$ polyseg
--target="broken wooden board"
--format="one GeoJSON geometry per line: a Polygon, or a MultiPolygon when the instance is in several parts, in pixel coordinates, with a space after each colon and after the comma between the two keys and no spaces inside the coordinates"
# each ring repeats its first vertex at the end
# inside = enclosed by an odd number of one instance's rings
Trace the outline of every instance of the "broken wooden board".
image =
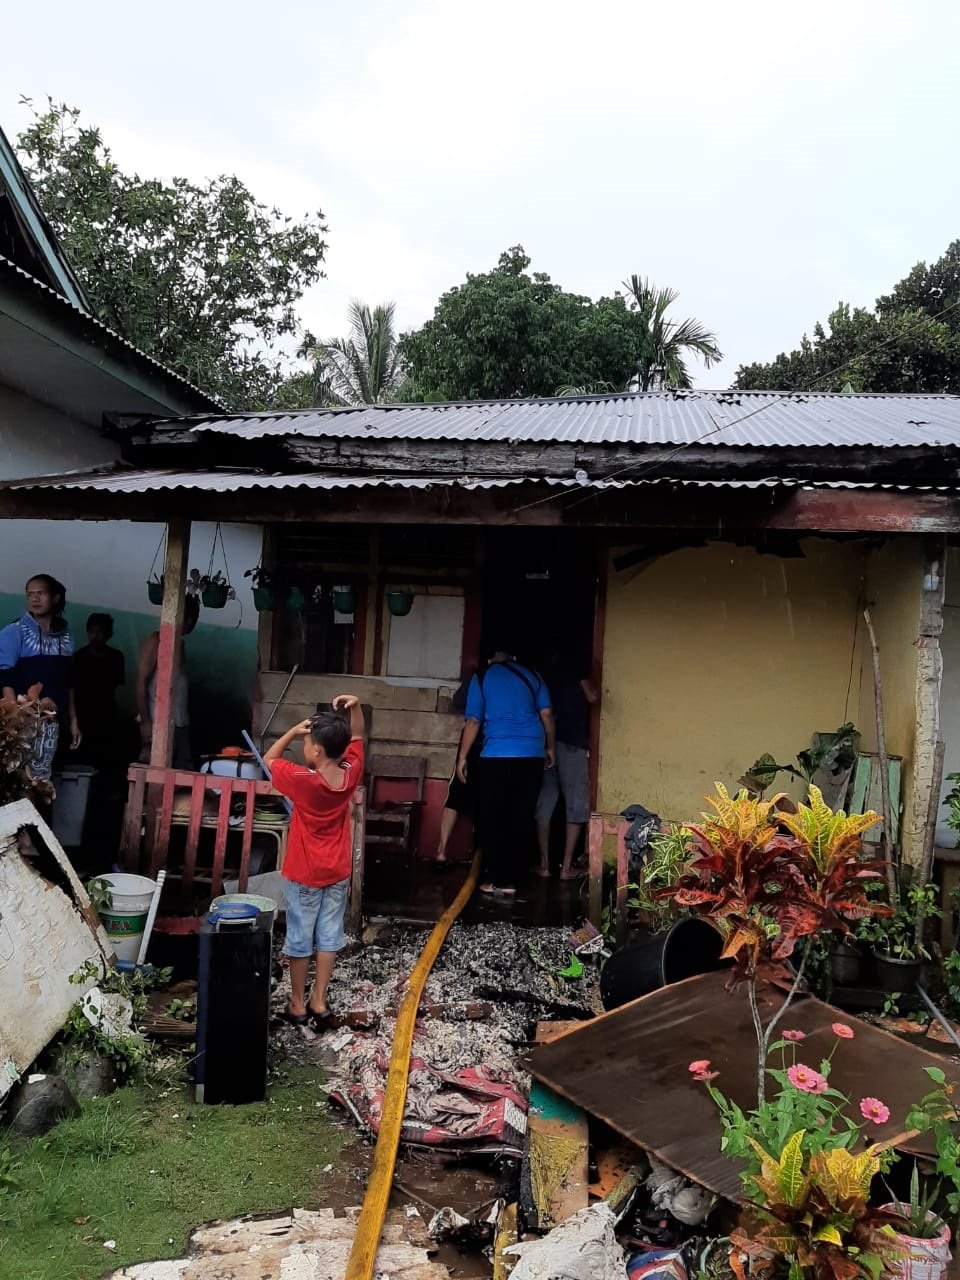
{"type": "MultiPolygon", "coordinates": [[[[342,1280],[353,1241],[359,1208],[350,1208],[339,1218],[331,1208],[314,1212],[300,1209],[276,1217],[244,1218],[208,1224],[191,1233],[186,1258],[133,1264],[112,1272],[102,1280],[342,1280]]],[[[430,1244],[422,1218],[416,1210],[393,1210],[387,1217],[376,1259],[377,1280],[449,1280],[448,1268],[429,1259],[430,1244]]]]}
{"type": "MultiPolygon", "coordinates": [[[[587,1114],[544,1084],[534,1081],[529,1094],[527,1138],[523,1158],[529,1169],[529,1189],[532,1202],[527,1213],[528,1225],[537,1230],[548,1231],[588,1204],[589,1162],[589,1139],[587,1114]]],[[[536,1043],[551,1042],[578,1024],[539,1022],[536,1029],[536,1043]]]]}
{"type": "MultiPolygon", "coordinates": [[[[711,973],[665,987],[533,1049],[527,1065],[537,1079],[702,1186],[733,1201],[740,1200],[739,1163],[721,1154],[718,1112],[705,1089],[690,1078],[689,1062],[707,1058],[719,1075],[716,1087],[744,1109],[756,1104],[756,1045],[745,985],[729,995],[725,989],[727,974],[711,973]]],[[[854,1111],[864,1093],[879,1097],[890,1109],[891,1121],[870,1131],[880,1141],[901,1133],[908,1109],[930,1088],[924,1067],[939,1066],[950,1081],[960,1083],[960,1067],[947,1059],[907,1043],[811,997],[795,1000],[782,1025],[804,1031],[807,1039],[798,1047],[797,1060],[817,1066],[836,1044],[830,1025],[838,1021],[852,1025],[856,1038],[842,1042],[835,1055],[829,1083],[852,1098],[854,1111]]],[[[768,985],[758,993],[764,1025],[782,1003],[783,994],[768,985]]],[[[933,1148],[922,1137],[908,1148],[927,1155],[933,1148]]]]}
{"type": "Polygon", "coordinates": [[[91,960],[100,974],[114,954],[86,893],[58,840],[30,801],[22,800],[0,807],[0,1099],[64,1024],[70,1009],[96,981],[96,974],[76,985],[69,978],[91,960]]]}

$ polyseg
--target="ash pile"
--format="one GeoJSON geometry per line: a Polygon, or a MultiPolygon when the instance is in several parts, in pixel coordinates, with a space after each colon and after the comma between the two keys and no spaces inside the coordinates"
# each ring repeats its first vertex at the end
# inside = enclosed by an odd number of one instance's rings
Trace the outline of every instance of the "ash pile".
{"type": "MultiPolygon", "coordinates": [[[[413,1044],[402,1139],[405,1143],[453,1152],[521,1156],[525,1134],[529,1079],[518,1061],[531,1042],[538,1020],[586,1020],[601,1010],[597,961],[577,957],[573,942],[563,928],[518,928],[508,923],[457,926],[452,929],[429,976],[421,1002],[413,1044]]],[[[378,1133],[397,1012],[426,936],[421,929],[387,927],[365,946],[340,958],[328,994],[338,1027],[319,1036],[330,1096],[346,1108],[367,1132],[378,1133]]]]}

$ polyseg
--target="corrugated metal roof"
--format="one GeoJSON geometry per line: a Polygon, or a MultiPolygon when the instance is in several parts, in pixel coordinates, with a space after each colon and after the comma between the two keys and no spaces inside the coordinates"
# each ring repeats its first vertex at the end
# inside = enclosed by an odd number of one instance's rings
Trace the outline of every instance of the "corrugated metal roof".
{"type": "Polygon", "coordinates": [[[714,391],[666,391],[598,396],[449,404],[368,406],[346,409],[320,409],[291,413],[177,419],[159,424],[253,440],[268,437],[445,441],[552,442],[686,446],[697,443],[768,448],[844,446],[897,447],[960,447],[960,396],[714,391]]]}
{"type": "Polygon", "coordinates": [[[863,489],[905,492],[958,492],[955,486],[921,486],[833,481],[817,482],[775,477],[746,480],[693,480],[676,477],[632,478],[627,475],[581,481],[575,478],[522,476],[495,478],[480,477],[331,475],[312,472],[289,474],[271,474],[225,470],[208,471],[144,470],[122,470],[70,473],[48,477],[13,480],[0,485],[0,491],[35,492],[41,490],[135,494],[144,494],[168,490],[196,490],[225,493],[253,490],[328,490],[382,488],[421,490],[433,488],[497,489],[526,484],[540,484],[553,488],[626,489],[641,486],[685,486],[722,489],[863,489]]]}
{"type": "Polygon", "coordinates": [[[26,281],[38,291],[56,302],[80,322],[90,332],[106,336],[112,341],[125,348],[139,360],[147,364],[167,378],[179,384],[208,404],[221,405],[222,401],[215,396],[203,390],[137,347],[122,335],[105,324],[92,314],[32,275],[4,256],[0,254],[0,270],[5,270],[26,281]]]}

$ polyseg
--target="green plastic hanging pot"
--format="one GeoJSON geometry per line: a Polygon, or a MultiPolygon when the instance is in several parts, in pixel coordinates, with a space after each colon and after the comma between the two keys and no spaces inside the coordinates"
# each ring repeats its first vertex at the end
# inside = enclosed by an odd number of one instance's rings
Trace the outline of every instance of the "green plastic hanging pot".
{"type": "Polygon", "coordinates": [[[203,607],[211,609],[223,609],[227,603],[229,591],[229,585],[217,583],[208,585],[202,590],[201,599],[203,607]]]}
{"type": "Polygon", "coordinates": [[[347,588],[339,589],[335,588],[332,593],[333,604],[336,611],[341,614],[350,614],[354,612],[355,605],[354,592],[352,588],[347,588]]]}
{"type": "Polygon", "coordinates": [[[272,611],[275,606],[275,601],[274,592],[271,588],[261,587],[255,587],[252,592],[255,608],[258,612],[263,612],[272,611]]]}
{"type": "Polygon", "coordinates": [[[302,590],[294,585],[289,592],[286,602],[287,609],[293,612],[298,612],[302,610],[305,602],[302,590]]]}
{"type": "Polygon", "coordinates": [[[150,579],[147,583],[148,598],[150,603],[154,605],[162,605],[164,590],[164,585],[163,580],[150,579]]]}
{"type": "Polygon", "coordinates": [[[407,616],[411,612],[413,601],[413,594],[408,591],[392,591],[385,594],[389,612],[392,616],[399,617],[407,616]]]}

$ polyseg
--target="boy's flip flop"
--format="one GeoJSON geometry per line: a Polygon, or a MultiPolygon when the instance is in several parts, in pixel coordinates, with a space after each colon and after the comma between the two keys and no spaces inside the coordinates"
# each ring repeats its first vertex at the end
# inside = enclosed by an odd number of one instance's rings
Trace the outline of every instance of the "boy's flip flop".
{"type": "Polygon", "coordinates": [[[283,1011],[279,1015],[280,1019],[294,1026],[301,1027],[306,1026],[309,1020],[308,1015],[296,1015],[291,1012],[289,1000],[285,1004],[283,1011]]]}

